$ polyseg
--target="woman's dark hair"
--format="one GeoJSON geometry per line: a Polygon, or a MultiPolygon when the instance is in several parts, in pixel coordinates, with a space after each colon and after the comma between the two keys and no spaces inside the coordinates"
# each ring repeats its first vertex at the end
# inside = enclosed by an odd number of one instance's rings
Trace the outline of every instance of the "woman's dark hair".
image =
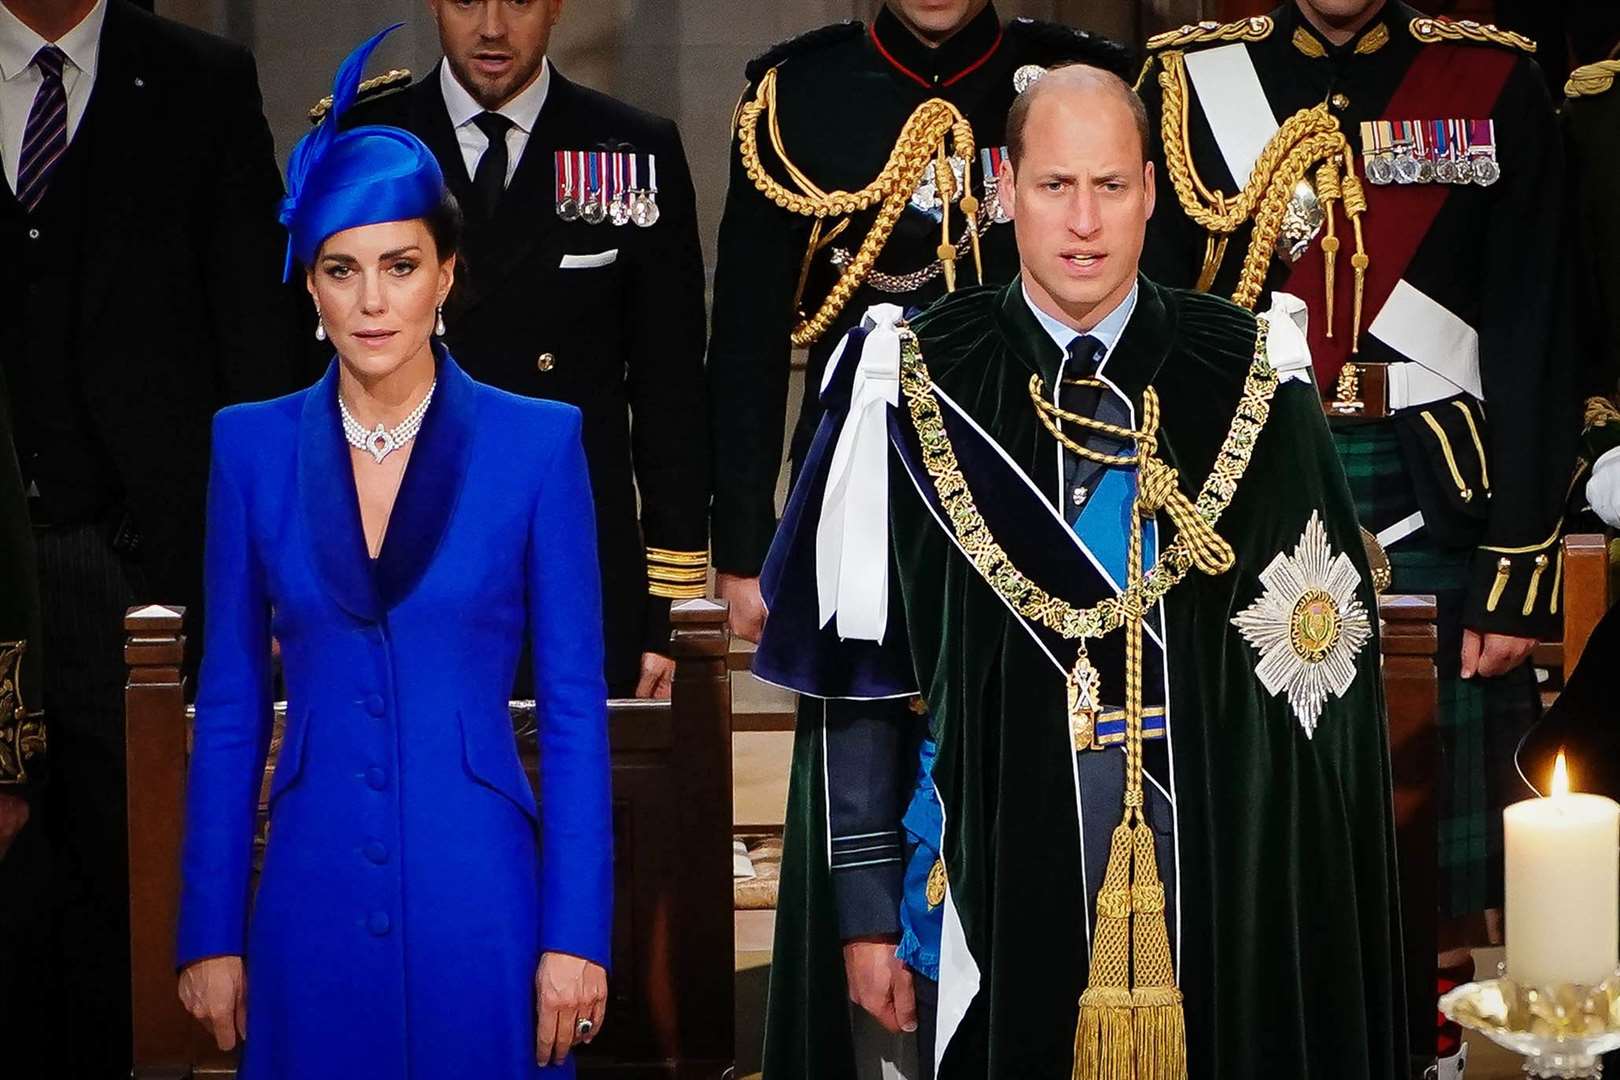
{"type": "Polygon", "coordinates": [[[425,215],[423,220],[437,247],[439,259],[443,261],[458,254],[464,229],[464,215],[454,194],[446,187],[442,191],[438,206],[425,215]]]}

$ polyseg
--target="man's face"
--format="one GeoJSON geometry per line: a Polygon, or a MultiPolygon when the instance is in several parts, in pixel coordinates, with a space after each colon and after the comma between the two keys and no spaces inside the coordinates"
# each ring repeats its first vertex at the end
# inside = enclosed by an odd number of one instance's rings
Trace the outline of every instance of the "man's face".
{"type": "Polygon", "coordinates": [[[1066,79],[1063,84],[1042,89],[1027,115],[1022,155],[1015,170],[1005,163],[998,180],[1003,205],[1013,219],[1025,285],[1041,308],[1078,329],[1088,330],[1127,296],[1136,278],[1146,228],[1155,200],[1152,164],[1145,161],[1136,119],[1118,91],[1099,84],[1073,85],[1066,79]]]}
{"type": "Polygon", "coordinates": [[[937,44],[949,38],[985,9],[990,0],[886,0],[891,11],[917,36],[927,42],[937,44]]]}
{"type": "Polygon", "coordinates": [[[541,70],[553,28],[563,8],[564,0],[427,0],[439,28],[442,49],[454,75],[482,107],[492,111],[501,107],[532,83],[541,70]]]}
{"type": "Polygon", "coordinates": [[[1379,6],[1385,0],[1298,0],[1299,5],[1310,14],[1315,14],[1320,21],[1331,26],[1354,23],[1371,10],[1379,6]]]}

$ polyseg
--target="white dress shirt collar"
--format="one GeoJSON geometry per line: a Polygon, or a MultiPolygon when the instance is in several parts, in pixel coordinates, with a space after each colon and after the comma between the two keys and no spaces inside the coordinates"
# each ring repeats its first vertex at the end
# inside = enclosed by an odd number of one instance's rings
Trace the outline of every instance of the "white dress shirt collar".
{"type": "MultiPolygon", "coordinates": [[[[532,133],[548,95],[551,81],[551,70],[548,58],[543,58],[540,74],[528,87],[496,111],[513,122],[514,126],[526,135],[532,133]]],[[[453,129],[459,129],[472,123],[473,119],[486,111],[455,77],[447,61],[440,61],[440,86],[453,129]]]]}
{"type": "MultiPolygon", "coordinates": [[[[25,24],[0,2],[0,78],[8,82],[27,72],[39,50],[50,43],[25,24]]],[[[54,43],[65,55],[69,64],[78,71],[93,76],[98,58],[101,33],[106,14],[107,0],[99,0],[89,13],[75,26],[54,43]]]]}
{"type": "Polygon", "coordinates": [[[1139,282],[1134,282],[1128,296],[1089,331],[1082,332],[1068,325],[1042,309],[1029,293],[1027,282],[1021,282],[1024,300],[1040,324],[1066,356],[1075,339],[1089,335],[1101,342],[1104,351],[1096,369],[1100,373],[1134,311],[1139,295],[1139,282]]]}

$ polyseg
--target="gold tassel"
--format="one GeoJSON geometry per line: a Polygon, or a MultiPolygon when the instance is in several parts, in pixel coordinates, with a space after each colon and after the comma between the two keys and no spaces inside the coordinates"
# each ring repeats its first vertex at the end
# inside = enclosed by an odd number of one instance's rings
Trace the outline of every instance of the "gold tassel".
{"type": "Polygon", "coordinates": [[[1365,190],[1355,171],[1354,160],[1347,146],[1344,152],[1345,167],[1343,198],[1345,212],[1352,224],[1356,249],[1351,260],[1354,276],[1353,314],[1351,355],[1358,355],[1363,311],[1363,303],[1366,275],[1370,262],[1365,246],[1362,224],[1362,217],[1368,207],[1365,190]]]}
{"type": "Polygon", "coordinates": [[[1135,976],[1132,1002],[1135,1021],[1136,1080],[1178,1080],[1186,1076],[1185,1027],[1181,993],[1175,982],[1165,915],[1165,893],[1157,872],[1154,833],[1141,815],[1134,831],[1134,864],[1135,884],[1132,891],[1134,926],[1132,957],[1135,976]]]}
{"type": "Polygon", "coordinates": [[[1334,331],[1334,305],[1336,270],[1336,256],[1341,244],[1336,233],[1334,205],[1341,197],[1340,181],[1336,165],[1330,158],[1319,167],[1316,174],[1316,187],[1325,218],[1325,235],[1321,244],[1324,257],[1324,303],[1326,324],[1325,338],[1332,339],[1334,331]]]}
{"type": "MultiPolygon", "coordinates": [[[[1185,1025],[1181,994],[1176,984],[1165,916],[1165,892],[1157,870],[1154,834],[1145,817],[1142,778],[1143,703],[1142,698],[1142,609],[1132,606],[1125,619],[1126,715],[1124,812],[1111,840],[1108,862],[1098,899],[1087,987],[1080,997],[1072,1080],[1186,1080],[1185,1025]]],[[[1154,459],[1158,421],[1158,398],[1151,387],[1144,391],[1142,432],[1136,434],[1137,490],[1129,537],[1128,581],[1134,589],[1142,577],[1143,523],[1164,507],[1175,483],[1149,483],[1147,463],[1154,459]]]]}
{"type": "Polygon", "coordinates": [[[1185,1026],[1179,991],[1175,991],[1173,1001],[1164,991],[1139,989],[1133,992],[1134,1045],[1136,1056],[1136,1075],[1139,1080],[1152,1080],[1156,1078],[1181,1078],[1186,1076],[1185,1026]]]}
{"type": "Polygon", "coordinates": [[[1112,835],[1108,862],[1098,900],[1087,989],[1081,994],[1073,1080],[1132,1080],[1133,1062],[1130,981],[1130,926],[1131,904],[1130,874],[1133,846],[1130,818],[1130,809],[1112,835]]]}
{"type": "Polygon", "coordinates": [[[955,262],[955,248],[950,238],[950,203],[955,194],[954,176],[946,152],[945,143],[943,137],[938,145],[936,165],[936,186],[940,202],[942,239],[938,249],[938,255],[943,268],[947,292],[954,292],[956,287],[955,262]]]}

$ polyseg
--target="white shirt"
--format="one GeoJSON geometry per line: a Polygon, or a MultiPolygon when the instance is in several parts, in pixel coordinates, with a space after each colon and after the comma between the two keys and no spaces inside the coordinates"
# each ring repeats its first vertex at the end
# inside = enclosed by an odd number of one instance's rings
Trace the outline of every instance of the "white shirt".
{"type": "Polygon", "coordinates": [[[1126,298],[1111,311],[1089,331],[1080,331],[1070,326],[1043,310],[1031,296],[1026,281],[1022,286],[1024,299],[1037,320],[1065,355],[1074,341],[1083,336],[1095,337],[1102,345],[1103,351],[1096,368],[1100,373],[1134,311],[1139,296],[1139,282],[1135,282],[1126,298]]]}
{"type": "MultiPolygon", "coordinates": [[[[455,131],[469,178],[475,176],[478,163],[489,144],[488,136],[472,121],[486,111],[456,79],[447,62],[440,61],[440,86],[452,127],[455,131]]],[[[543,59],[540,74],[531,85],[496,111],[513,122],[506,134],[508,157],[505,184],[510,183],[548,95],[551,78],[549,59],[543,59]]]]}
{"type": "MultiPolygon", "coordinates": [[[[49,44],[0,2],[0,153],[8,186],[16,192],[25,127],[43,77],[33,60],[39,50],[49,44]]],[[[94,83],[102,28],[105,20],[107,0],[99,0],[83,20],[54,43],[65,55],[62,78],[67,107],[67,137],[71,142],[84,115],[94,83]]]]}

